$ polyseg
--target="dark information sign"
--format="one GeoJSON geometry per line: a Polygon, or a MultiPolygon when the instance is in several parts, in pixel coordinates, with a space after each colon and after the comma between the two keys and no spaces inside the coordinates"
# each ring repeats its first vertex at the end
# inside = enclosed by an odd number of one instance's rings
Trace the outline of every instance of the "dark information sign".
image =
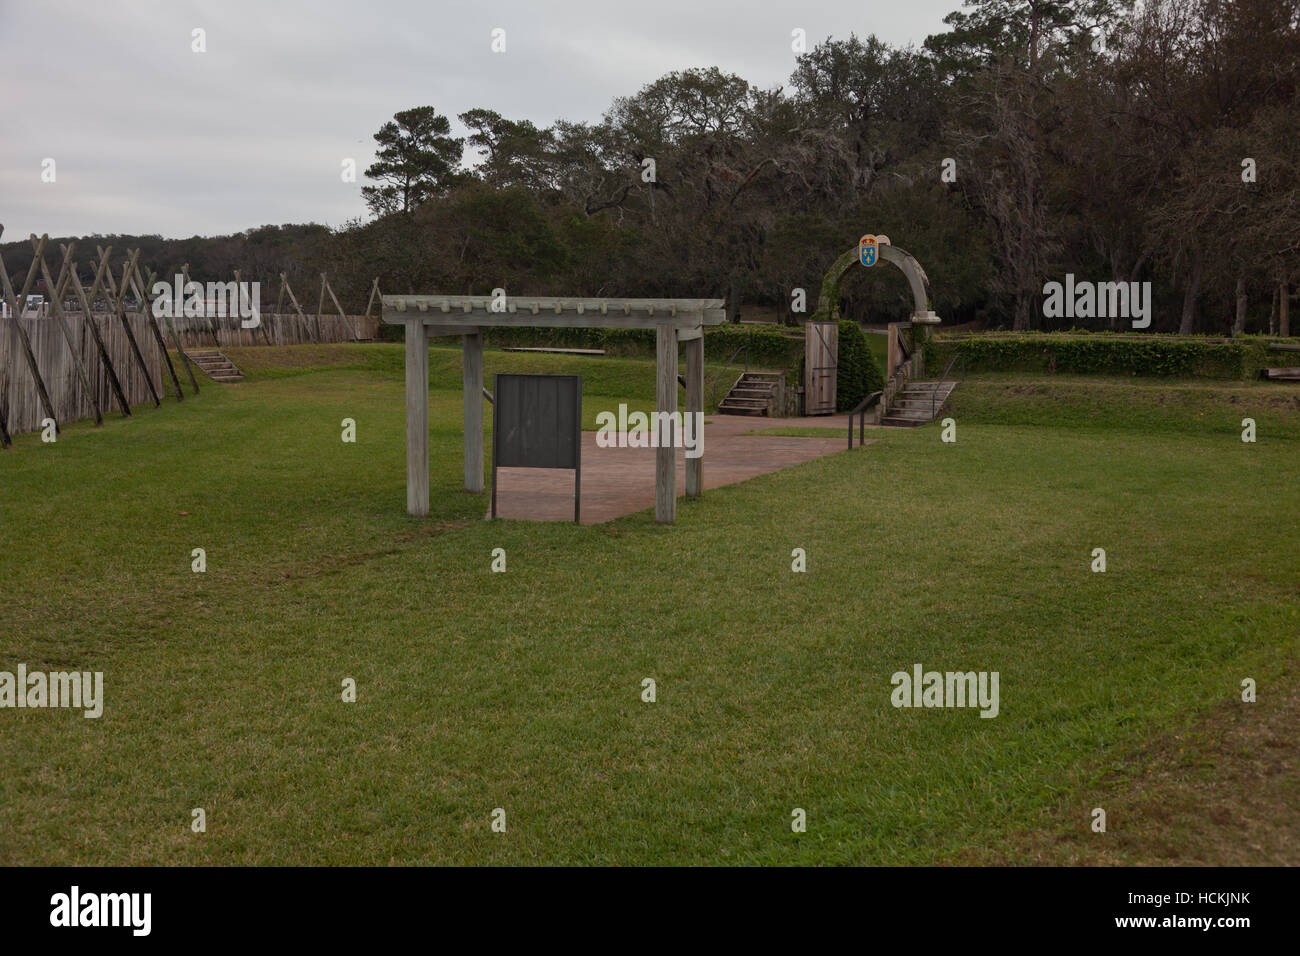
{"type": "Polygon", "coordinates": [[[497,467],[527,467],[571,469],[575,470],[575,521],[579,520],[581,436],[581,376],[496,374],[494,378],[493,437],[492,516],[496,515],[497,467]]]}

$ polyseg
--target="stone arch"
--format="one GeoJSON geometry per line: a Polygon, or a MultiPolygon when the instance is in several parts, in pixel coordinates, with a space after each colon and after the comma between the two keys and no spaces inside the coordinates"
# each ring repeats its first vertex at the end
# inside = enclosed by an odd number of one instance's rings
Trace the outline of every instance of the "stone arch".
{"type": "MultiPolygon", "coordinates": [[[[942,320],[932,311],[930,288],[926,273],[917,260],[907,251],[888,243],[878,245],[878,257],[891,263],[900,269],[907,279],[915,307],[909,321],[919,325],[938,325],[942,320]]],[[[831,321],[837,313],[844,278],[850,269],[859,262],[859,247],[855,245],[835,261],[825,275],[821,287],[816,311],[810,321],[831,321]]]]}

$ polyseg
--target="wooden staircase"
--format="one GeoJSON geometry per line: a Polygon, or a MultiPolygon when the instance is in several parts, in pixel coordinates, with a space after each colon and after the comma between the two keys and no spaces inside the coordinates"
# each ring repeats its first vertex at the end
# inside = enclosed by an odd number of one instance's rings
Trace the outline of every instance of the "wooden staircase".
{"type": "Polygon", "coordinates": [[[187,351],[186,355],[213,381],[227,383],[240,381],[244,377],[242,372],[227,358],[217,349],[196,349],[187,351]]]}
{"type": "Polygon", "coordinates": [[[777,389],[782,380],[781,373],[744,372],[718,405],[717,412],[723,414],[761,416],[771,417],[772,407],[777,398],[777,389]]]}
{"type": "Polygon", "coordinates": [[[958,383],[954,381],[937,382],[917,381],[906,381],[889,401],[887,409],[881,420],[882,425],[913,427],[933,421],[938,415],[958,383]]]}

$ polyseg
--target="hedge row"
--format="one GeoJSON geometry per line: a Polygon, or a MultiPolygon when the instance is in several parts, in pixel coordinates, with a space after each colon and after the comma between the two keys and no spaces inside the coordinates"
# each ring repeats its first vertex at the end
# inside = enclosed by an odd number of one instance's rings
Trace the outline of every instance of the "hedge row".
{"type": "MultiPolygon", "coordinates": [[[[524,347],[601,349],[612,355],[654,355],[656,346],[655,330],[643,329],[530,328],[493,328],[486,330],[486,343],[498,347],[524,347]]],[[[748,347],[749,365],[781,369],[790,368],[797,364],[803,350],[803,336],[771,328],[737,325],[724,325],[705,329],[705,356],[710,361],[726,362],[742,344],[748,347]]]]}
{"type": "Polygon", "coordinates": [[[778,328],[766,326],[724,325],[705,329],[705,358],[718,361],[727,361],[742,344],[748,348],[749,365],[777,369],[791,369],[798,365],[803,355],[804,347],[804,336],[802,330],[784,331],[778,328]]]}
{"type": "Polygon", "coordinates": [[[1206,340],[1154,335],[1136,337],[1099,333],[1033,333],[1016,335],[976,335],[958,338],[936,337],[925,345],[926,368],[940,371],[954,354],[964,357],[967,371],[1063,372],[1081,374],[1125,374],[1145,376],[1239,379],[1256,377],[1260,368],[1290,366],[1300,361],[1300,353],[1268,351],[1266,340],[1246,338],[1231,340],[1206,340]]]}

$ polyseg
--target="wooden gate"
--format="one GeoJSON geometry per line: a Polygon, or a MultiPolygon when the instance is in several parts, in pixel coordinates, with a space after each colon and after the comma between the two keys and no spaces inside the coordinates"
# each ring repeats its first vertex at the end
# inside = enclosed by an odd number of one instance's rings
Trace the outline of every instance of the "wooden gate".
{"type": "Polygon", "coordinates": [[[837,362],[838,358],[838,323],[833,321],[823,322],[807,322],[806,327],[805,360],[805,415],[835,414],[836,409],[837,362]]]}

